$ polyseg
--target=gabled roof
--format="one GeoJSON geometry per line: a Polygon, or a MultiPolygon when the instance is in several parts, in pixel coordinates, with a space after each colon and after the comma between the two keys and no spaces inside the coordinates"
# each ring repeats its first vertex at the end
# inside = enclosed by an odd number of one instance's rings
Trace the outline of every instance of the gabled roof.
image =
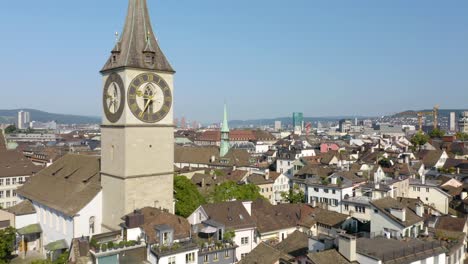
{"type": "Polygon", "coordinates": [[[37,213],[32,203],[28,200],[25,200],[13,206],[6,209],[5,210],[12,214],[16,215],[17,216],[31,214],[37,213]]]}
{"type": "Polygon", "coordinates": [[[241,201],[228,201],[230,202],[225,202],[209,204],[202,205],[203,210],[205,211],[209,219],[213,220],[219,223],[224,224],[227,229],[235,229],[252,228],[256,226],[253,219],[248,212],[241,201]]]}
{"type": "Polygon", "coordinates": [[[294,257],[291,256],[263,242],[256,247],[248,254],[242,259],[237,264],[266,264],[287,263],[293,263],[294,257]]]}
{"type": "Polygon", "coordinates": [[[35,165],[21,153],[15,150],[1,151],[0,149],[0,178],[3,177],[25,176],[29,176],[33,175],[43,168],[35,165]]]}
{"type": "Polygon", "coordinates": [[[454,217],[448,216],[439,216],[437,220],[435,226],[436,229],[458,232],[464,232],[464,229],[467,223],[467,219],[465,218],[454,217]]]}
{"type": "Polygon", "coordinates": [[[167,60],[160,48],[156,37],[152,28],[146,0],[129,0],[128,11],[122,35],[120,39],[112,51],[112,54],[100,72],[104,72],[113,69],[124,67],[153,70],[173,73],[174,71],[170,64],[167,60]],[[145,56],[144,51],[154,55],[154,64],[145,63],[145,56]],[[113,56],[116,56],[116,61],[113,60],[113,56]]]}
{"type": "Polygon", "coordinates": [[[310,261],[314,264],[327,264],[331,263],[336,264],[348,264],[352,263],[350,262],[340,254],[337,250],[333,249],[322,251],[320,252],[310,253],[307,255],[310,261]]]}
{"type": "Polygon", "coordinates": [[[63,213],[68,216],[74,216],[96,196],[101,191],[100,178],[100,158],[91,156],[68,154],[57,161],[48,167],[40,171],[37,175],[33,177],[17,190],[17,194],[32,201],[40,203],[63,213]]]}
{"type": "Polygon", "coordinates": [[[404,205],[396,200],[390,197],[386,197],[381,199],[370,201],[370,203],[389,218],[403,227],[407,227],[417,223],[423,221],[423,218],[419,217],[416,213],[409,209],[404,205]],[[390,209],[397,208],[402,209],[406,211],[406,220],[402,221],[398,218],[391,214],[390,209]]]}
{"type": "MultiPolygon", "coordinates": [[[[156,233],[155,226],[163,226],[172,228],[174,231],[174,239],[182,239],[189,238],[191,233],[191,226],[187,219],[156,208],[150,207],[144,207],[136,212],[143,214],[144,223],[140,226],[148,237],[149,241],[151,244],[159,242],[159,238],[156,233]]],[[[134,212],[128,215],[136,214],[134,212]]],[[[124,219],[125,217],[121,218],[124,219]]]]}
{"type": "Polygon", "coordinates": [[[299,257],[307,255],[308,251],[308,239],[309,239],[308,235],[298,230],[297,230],[293,232],[294,233],[287,235],[289,236],[274,247],[284,253],[285,253],[295,257],[299,257]]]}
{"type": "Polygon", "coordinates": [[[442,150],[422,150],[417,153],[417,157],[422,160],[422,161],[426,168],[431,168],[435,166],[437,162],[440,158],[444,151],[442,150]]]}

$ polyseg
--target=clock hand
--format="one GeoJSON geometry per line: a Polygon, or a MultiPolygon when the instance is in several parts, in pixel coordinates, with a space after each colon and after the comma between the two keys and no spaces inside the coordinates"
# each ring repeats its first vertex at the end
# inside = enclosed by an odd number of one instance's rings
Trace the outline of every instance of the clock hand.
{"type": "Polygon", "coordinates": [[[151,101],[152,103],[153,96],[148,97],[148,100],[142,112],[140,112],[139,117],[141,118],[148,107],[150,103],[151,101]]]}

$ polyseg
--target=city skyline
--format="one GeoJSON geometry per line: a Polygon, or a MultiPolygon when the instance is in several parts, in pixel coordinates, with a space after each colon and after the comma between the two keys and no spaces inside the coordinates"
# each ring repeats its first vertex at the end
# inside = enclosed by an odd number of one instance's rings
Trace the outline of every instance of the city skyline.
{"type": "MultiPolygon", "coordinates": [[[[423,1],[408,3],[402,1],[375,4],[369,1],[351,4],[344,2],[330,4],[299,1],[285,7],[277,2],[254,2],[219,3],[212,1],[179,4],[167,1],[149,1],[153,25],[162,47],[176,71],[176,116],[204,122],[221,121],[223,100],[227,100],[231,118],[240,120],[286,116],[293,111],[303,112],[305,116],[377,116],[409,109],[427,109],[438,103],[443,108],[466,108],[468,78],[463,74],[468,65],[466,2],[458,1],[447,4],[423,1]],[[443,90],[443,95],[436,98],[433,94],[443,90]],[[376,98],[367,101],[371,93],[376,98]]],[[[107,55],[101,50],[111,50],[115,36],[108,28],[121,32],[127,3],[81,1],[80,3],[31,3],[31,8],[24,10],[21,3],[9,3],[0,13],[0,34],[10,36],[0,53],[5,62],[0,69],[8,74],[0,81],[4,96],[0,100],[2,108],[34,108],[52,112],[97,116],[101,115],[101,77],[98,72],[107,55]],[[28,52],[9,52],[12,50],[28,50],[28,52]],[[15,27],[7,27],[8,23],[14,22],[15,27]],[[25,59],[29,67],[24,69],[25,59]],[[23,78],[26,70],[28,78],[23,78]]]]}

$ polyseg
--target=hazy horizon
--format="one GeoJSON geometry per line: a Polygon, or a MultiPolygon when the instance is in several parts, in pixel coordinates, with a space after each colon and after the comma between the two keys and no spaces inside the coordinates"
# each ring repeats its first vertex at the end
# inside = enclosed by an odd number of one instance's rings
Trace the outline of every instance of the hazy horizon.
{"type": "MultiPolygon", "coordinates": [[[[430,109],[437,103],[442,109],[466,109],[468,94],[468,2],[459,0],[450,2],[430,1],[409,1],[376,2],[371,0],[322,2],[298,0],[286,4],[282,1],[221,1],[211,0],[189,1],[148,0],[153,25],[163,51],[175,70],[175,116],[203,122],[215,122],[222,119],[223,102],[227,101],[230,120],[240,120],[287,117],[293,112],[303,112],[305,116],[379,116],[410,109],[430,109]]],[[[0,11],[0,34],[9,40],[1,43],[2,71],[0,109],[34,108],[49,112],[93,116],[101,116],[102,81],[99,72],[114,44],[114,31],[121,31],[125,18],[128,1],[86,0],[75,2],[39,2],[30,0],[25,2],[7,2],[0,11]]]]}

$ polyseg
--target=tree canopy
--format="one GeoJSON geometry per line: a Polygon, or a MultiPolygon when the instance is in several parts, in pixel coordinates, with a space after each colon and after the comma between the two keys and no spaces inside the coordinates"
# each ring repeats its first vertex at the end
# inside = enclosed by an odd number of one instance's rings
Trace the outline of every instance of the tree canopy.
{"type": "Polygon", "coordinates": [[[14,133],[18,130],[17,129],[15,125],[10,125],[6,127],[4,131],[6,133],[4,134],[9,134],[14,133]]]}
{"type": "Polygon", "coordinates": [[[253,184],[238,184],[233,181],[227,181],[215,187],[212,197],[214,202],[221,202],[233,200],[233,199],[238,200],[255,200],[264,197],[260,193],[260,188],[253,184]]]}
{"type": "Polygon", "coordinates": [[[205,203],[205,199],[199,192],[196,187],[189,179],[184,176],[174,176],[174,186],[176,202],[175,209],[176,214],[183,217],[187,217],[201,205],[205,203]]]}
{"type": "Polygon", "coordinates": [[[419,147],[427,143],[429,139],[429,136],[421,132],[417,132],[411,139],[411,143],[415,146],[414,147],[419,149],[419,147]]]}
{"type": "Polygon", "coordinates": [[[8,228],[1,230],[0,231],[0,263],[8,263],[11,256],[11,254],[14,249],[16,237],[15,234],[16,230],[12,227],[8,227],[8,228]]]}
{"type": "Polygon", "coordinates": [[[456,133],[456,138],[462,141],[468,141],[468,133],[467,133],[460,132],[456,133]]]}
{"type": "Polygon", "coordinates": [[[445,131],[443,130],[441,130],[437,128],[433,129],[429,134],[429,136],[432,138],[441,138],[445,135],[445,131]]]}
{"type": "Polygon", "coordinates": [[[291,203],[301,203],[305,202],[305,196],[304,191],[300,189],[298,185],[296,183],[293,188],[288,191],[282,192],[281,195],[283,199],[291,203]]]}

